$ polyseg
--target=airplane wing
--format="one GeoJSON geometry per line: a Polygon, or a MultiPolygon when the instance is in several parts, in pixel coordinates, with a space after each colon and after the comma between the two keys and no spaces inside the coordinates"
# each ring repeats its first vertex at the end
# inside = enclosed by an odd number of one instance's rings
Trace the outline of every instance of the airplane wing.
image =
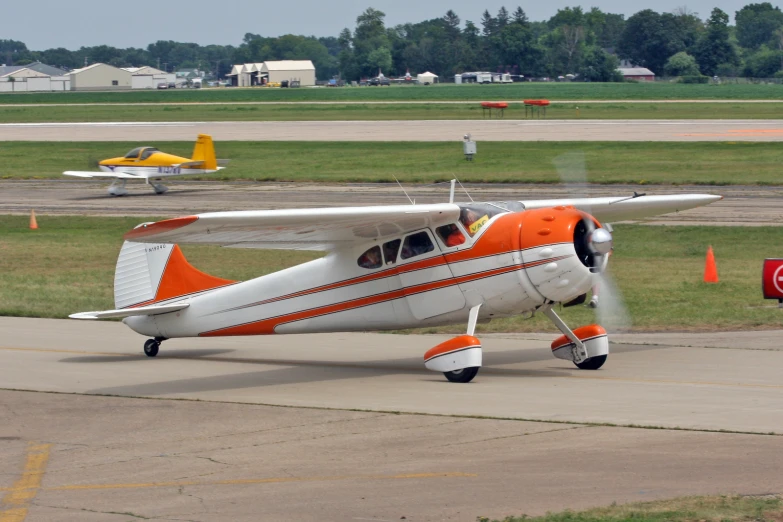
{"type": "MultiPolygon", "coordinates": [[[[435,227],[456,221],[459,217],[460,207],[456,204],[444,204],[281,210],[268,210],[209,213],[144,224],[125,234],[125,240],[147,243],[209,244],[237,248],[308,250],[326,251],[339,249],[361,242],[397,235],[427,227],[435,227]]],[[[562,205],[574,205],[592,214],[600,221],[612,222],[649,217],[697,207],[720,200],[722,196],[706,195],[668,195],[653,196],[520,201],[528,209],[551,207],[562,205]]]]}
{"type": "Polygon", "coordinates": [[[66,171],[62,174],[70,176],[86,178],[109,178],[132,179],[144,179],[144,177],[119,171],[115,172],[91,171],[92,172],[80,171],[66,171]]]}
{"type": "Polygon", "coordinates": [[[68,316],[73,319],[93,319],[116,318],[121,318],[133,316],[137,316],[156,315],[178,311],[190,307],[189,303],[172,303],[174,304],[155,305],[133,308],[114,310],[75,313],[68,316]]]}
{"type": "Polygon", "coordinates": [[[682,211],[706,205],[724,199],[720,196],[703,194],[685,194],[681,195],[636,196],[546,200],[521,201],[527,209],[533,209],[557,206],[573,206],[590,214],[600,222],[614,222],[630,220],[634,220],[682,211]]]}
{"type": "Polygon", "coordinates": [[[460,208],[455,204],[437,204],[433,205],[419,205],[249,211],[207,213],[142,225],[124,235],[128,241],[152,243],[209,244],[238,248],[247,248],[327,251],[337,249],[368,240],[395,235],[427,227],[435,227],[455,221],[459,218],[460,208]]]}

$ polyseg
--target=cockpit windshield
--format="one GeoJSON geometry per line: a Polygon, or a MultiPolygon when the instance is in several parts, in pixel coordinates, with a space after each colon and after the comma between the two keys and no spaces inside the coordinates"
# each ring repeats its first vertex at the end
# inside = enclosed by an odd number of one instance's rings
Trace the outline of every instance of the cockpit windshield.
{"type": "Polygon", "coordinates": [[[126,159],[135,159],[140,158],[142,161],[148,158],[154,153],[160,151],[156,148],[152,147],[137,147],[128,152],[124,157],[126,159]]]}
{"type": "Polygon", "coordinates": [[[139,147],[133,149],[127,153],[124,157],[126,159],[136,159],[144,148],[145,147],[139,147]]]}
{"type": "Polygon", "coordinates": [[[153,147],[148,147],[143,150],[143,151],[140,158],[141,160],[145,160],[149,158],[150,156],[159,151],[159,150],[153,147]]]}
{"type": "Polygon", "coordinates": [[[501,204],[479,203],[472,203],[468,204],[460,204],[460,221],[471,237],[475,236],[478,231],[494,216],[501,213],[508,212],[508,208],[501,204]]]}

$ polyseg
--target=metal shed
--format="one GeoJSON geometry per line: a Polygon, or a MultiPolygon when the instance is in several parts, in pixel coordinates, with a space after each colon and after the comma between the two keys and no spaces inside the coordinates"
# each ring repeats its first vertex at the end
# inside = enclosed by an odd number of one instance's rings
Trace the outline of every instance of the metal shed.
{"type": "Polygon", "coordinates": [[[274,82],[279,83],[285,81],[291,82],[298,81],[300,86],[314,86],[316,77],[315,72],[315,67],[311,60],[284,60],[280,61],[268,61],[263,63],[258,74],[259,78],[266,77],[268,82],[274,82]]]}
{"type": "Polygon", "coordinates": [[[71,90],[75,91],[94,90],[126,90],[131,89],[132,83],[132,74],[125,70],[101,63],[97,63],[86,67],[69,72],[71,90]]]}

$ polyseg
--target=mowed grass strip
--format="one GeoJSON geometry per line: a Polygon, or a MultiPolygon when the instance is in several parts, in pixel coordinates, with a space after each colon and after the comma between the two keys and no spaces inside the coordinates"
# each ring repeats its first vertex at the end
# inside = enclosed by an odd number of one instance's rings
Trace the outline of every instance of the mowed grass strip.
{"type": "MultiPolygon", "coordinates": [[[[393,182],[395,176],[403,182],[441,182],[457,177],[463,182],[518,183],[557,183],[562,181],[552,162],[564,153],[584,152],[589,181],[598,184],[624,183],[729,185],[734,184],[782,185],[783,143],[767,142],[682,142],[676,143],[642,142],[478,142],[478,153],[472,162],[464,161],[460,132],[455,132],[455,143],[430,142],[216,142],[217,156],[232,160],[226,169],[211,175],[194,176],[189,179],[313,182],[393,182]]],[[[154,145],[167,152],[187,157],[192,153],[193,144],[185,142],[5,142],[0,145],[0,179],[60,179],[65,170],[97,170],[98,160],[122,155],[138,145],[154,145]]]]}
{"type": "MultiPolygon", "coordinates": [[[[502,522],[622,522],[629,521],[644,522],[778,522],[783,519],[783,503],[779,495],[741,496],[736,495],[708,496],[687,497],[651,502],[640,502],[596,508],[582,511],[564,511],[537,517],[522,516],[518,517],[512,516],[505,518],[502,522]]],[[[479,516],[477,522],[490,522],[488,518],[479,516]]]]}
{"type": "MultiPolygon", "coordinates": [[[[63,106],[47,107],[37,106],[25,107],[0,105],[0,123],[82,122],[175,121],[339,121],[412,120],[467,120],[489,118],[490,114],[484,111],[477,102],[453,104],[382,105],[363,104],[309,105],[305,103],[284,105],[163,105],[158,106],[125,104],[114,106],[63,106]]],[[[546,118],[571,120],[588,119],[610,120],[619,119],[783,119],[783,103],[625,103],[580,104],[573,103],[550,105],[544,114],[546,118]]],[[[512,103],[502,116],[506,119],[523,119],[534,115],[520,103],[512,103]]],[[[500,116],[494,110],[491,118],[500,116]]]]}
{"type": "MultiPolygon", "coordinates": [[[[610,265],[629,311],[634,330],[687,330],[700,331],[783,327],[783,315],[774,302],[763,300],[759,284],[762,258],[779,255],[777,248],[783,241],[783,228],[699,227],[661,227],[618,224],[615,233],[615,249],[610,265]],[[708,245],[714,246],[721,282],[717,284],[702,283],[704,259],[708,245]]],[[[154,219],[93,217],[50,217],[38,216],[39,230],[29,230],[26,216],[0,216],[0,315],[42,317],[64,317],[73,312],[113,308],[113,273],[123,234],[138,223],[154,219]]],[[[265,250],[226,249],[204,246],[184,246],[183,251],[194,266],[210,274],[236,280],[247,280],[319,257],[321,253],[265,250]]],[[[532,319],[518,317],[493,321],[479,326],[479,332],[509,332],[556,331],[546,318],[537,316],[532,319]]],[[[573,326],[595,323],[594,312],[582,305],[562,310],[563,318],[573,326]]],[[[452,327],[424,330],[428,332],[464,332],[464,324],[452,327]]]]}
{"type": "Polygon", "coordinates": [[[776,84],[681,84],[665,82],[645,83],[585,83],[524,82],[512,84],[463,85],[447,84],[424,86],[410,86],[282,89],[268,88],[231,88],[177,89],[164,91],[143,90],[116,92],[7,93],[0,94],[0,104],[37,103],[123,103],[146,102],[292,101],[383,101],[387,100],[444,101],[503,99],[510,101],[529,99],[572,100],[592,100],[739,99],[768,99],[783,100],[783,86],[776,84]]]}
{"type": "MultiPolygon", "coordinates": [[[[0,107],[0,123],[82,122],[125,121],[328,121],[421,120],[454,120],[490,118],[490,113],[486,112],[476,103],[441,105],[436,103],[424,105],[372,105],[362,104],[340,105],[246,105],[202,106],[164,105],[160,107],[124,105],[118,107],[100,106],[52,107],[0,107]]],[[[783,119],[783,103],[758,104],[737,102],[729,104],[690,104],[686,103],[668,104],[664,103],[650,104],[565,104],[551,105],[546,112],[546,118],[572,120],[593,119],[783,119]]],[[[522,104],[516,103],[505,110],[502,117],[509,119],[522,119],[534,116],[531,112],[526,113],[522,104]]],[[[497,118],[499,113],[493,111],[492,117],[497,118]]]]}

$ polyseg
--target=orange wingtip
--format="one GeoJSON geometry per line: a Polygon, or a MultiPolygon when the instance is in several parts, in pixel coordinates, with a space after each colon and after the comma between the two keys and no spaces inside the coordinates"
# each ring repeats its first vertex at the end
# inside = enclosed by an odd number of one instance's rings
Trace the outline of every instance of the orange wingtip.
{"type": "Polygon", "coordinates": [[[185,226],[198,220],[198,216],[187,216],[185,217],[175,218],[149,224],[143,225],[128,232],[124,236],[124,240],[131,240],[138,239],[171,231],[185,226]]]}

